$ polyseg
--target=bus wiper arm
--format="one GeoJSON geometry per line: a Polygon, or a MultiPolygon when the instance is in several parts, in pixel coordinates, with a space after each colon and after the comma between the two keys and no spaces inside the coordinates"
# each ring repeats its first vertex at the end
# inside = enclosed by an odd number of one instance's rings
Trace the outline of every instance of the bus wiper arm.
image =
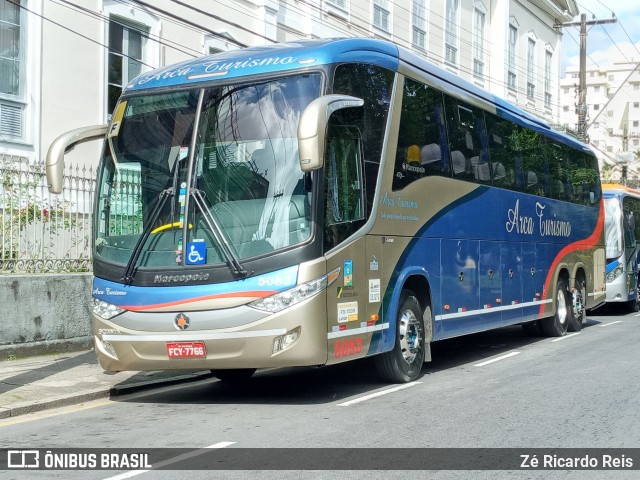
{"type": "Polygon", "coordinates": [[[138,238],[131,256],[126,266],[123,278],[125,284],[130,285],[133,279],[133,275],[136,263],[142,251],[142,249],[152,230],[153,226],[157,220],[167,199],[175,195],[175,191],[172,187],[162,191],[159,196],[158,200],[154,209],[152,212],[148,222],[147,222],[144,230],[138,238]]]}
{"type": "Polygon", "coordinates": [[[234,275],[244,278],[249,276],[254,272],[249,272],[243,268],[228,241],[226,236],[205,204],[203,196],[200,190],[194,188],[190,190],[193,198],[195,199],[196,205],[202,213],[205,222],[210,230],[213,234],[215,240],[226,259],[234,275]]]}

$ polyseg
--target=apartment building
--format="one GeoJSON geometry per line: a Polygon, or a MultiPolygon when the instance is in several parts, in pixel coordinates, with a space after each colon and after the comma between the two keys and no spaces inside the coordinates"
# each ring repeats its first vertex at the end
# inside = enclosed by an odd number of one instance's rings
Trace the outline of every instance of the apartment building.
{"type": "MultiPolygon", "coordinates": [[[[614,61],[611,65],[588,66],[586,72],[587,132],[590,144],[597,150],[602,165],[614,166],[613,178],[621,178],[622,166],[626,166],[628,179],[638,179],[639,173],[633,161],[640,150],[640,72],[639,63],[629,57],[623,61],[614,61]]],[[[565,76],[560,82],[561,87],[560,100],[562,107],[560,123],[571,130],[577,130],[578,112],[578,67],[568,67],[565,76]]]]}
{"type": "MultiPolygon", "coordinates": [[[[562,33],[553,26],[570,20],[578,14],[576,0],[179,0],[136,1],[130,0],[0,0],[0,157],[42,161],[52,140],[67,130],[107,122],[122,87],[139,73],[187,59],[220,51],[306,38],[357,36],[385,38],[411,49],[448,69],[554,123],[560,114],[559,85],[560,54],[562,33]]],[[[90,166],[97,162],[99,146],[89,144],[78,147],[70,156],[69,161],[90,166]]]]}

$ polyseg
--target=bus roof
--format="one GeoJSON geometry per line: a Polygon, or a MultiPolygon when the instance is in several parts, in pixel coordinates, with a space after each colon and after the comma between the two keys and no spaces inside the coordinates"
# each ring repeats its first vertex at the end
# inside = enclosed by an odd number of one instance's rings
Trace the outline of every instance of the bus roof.
{"type": "Polygon", "coordinates": [[[574,138],[555,130],[542,120],[505,100],[483,89],[405,48],[388,41],[368,38],[346,37],[348,38],[304,40],[233,50],[182,62],[144,73],[132,80],[125,88],[125,93],[135,92],[143,90],[195,84],[204,82],[248,76],[344,62],[373,63],[397,72],[401,61],[420,70],[442,89],[463,96],[472,96],[484,103],[502,117],[533,129],[559,141],[593,154],[590,148],[574,138]]]}
{"type": "Polygon", "coordinates": [[[628,187],[624,185],[616,184],[602,184],[603,194],[609,193],[610,194],[618,194],[625,193],[640,198],[640,190],[635,189],[628,187]]]}

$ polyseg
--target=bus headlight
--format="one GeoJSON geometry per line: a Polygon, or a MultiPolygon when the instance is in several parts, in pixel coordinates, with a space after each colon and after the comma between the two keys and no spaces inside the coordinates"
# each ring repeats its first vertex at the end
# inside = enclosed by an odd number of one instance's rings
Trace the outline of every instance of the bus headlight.
{"type": "Polygon", "coordinates": [[[120,314],[126,310],[95,298],[94,299],[93,313],[103,319],[108,320],[120,314]]]}
{"type": "Polygon", "coordinates": [[[334,282],[338,277],[340,269],[339,267],[326,275],[302,284],[288,290],[249,303],[248,306],[264,311],[275,313],[314,296],[321,292],[334,282]]]}
{"type": "Polygon", "coordinates": [[[606,279],[607,283],[610,283],[622,275],[623,271],[622,266],[618,265],[617,267],[606,275],[606,279]]]}

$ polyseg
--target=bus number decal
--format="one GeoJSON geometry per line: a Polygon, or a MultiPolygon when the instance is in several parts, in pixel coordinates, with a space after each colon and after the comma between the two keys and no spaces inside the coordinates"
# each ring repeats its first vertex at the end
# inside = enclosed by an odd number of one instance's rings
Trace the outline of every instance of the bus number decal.
{"type": "Polygon", "coordinates": [[[293,283],[291,277],[279,276],[270,276],[266,277],[260,277],[257,284],[261,287],[267,286],[270,287],[274,287],[287,286],[293,283]]]}
{"type": "Polygon", "coordinates": [[[345,340],[345,339],[336,341],[334,344],[334,358],[337,359],[343,357],[351,356],[362,352],[362,340],[359,336],[354,339],[345,340]]]}

